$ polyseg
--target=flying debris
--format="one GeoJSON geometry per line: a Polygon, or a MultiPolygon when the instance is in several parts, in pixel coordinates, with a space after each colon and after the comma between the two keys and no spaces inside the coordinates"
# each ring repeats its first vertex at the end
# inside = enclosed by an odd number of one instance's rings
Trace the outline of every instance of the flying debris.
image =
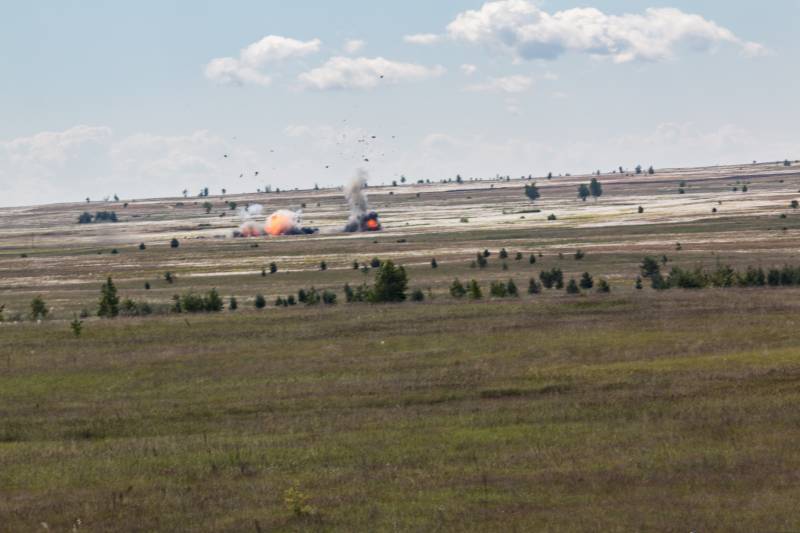
{"type": "Polygon", "coordinates": [[[343,230],[346,232],[380,231],[382,228],[377,212],[370,210],[366,192],[368,176],[366,170],[360,169],[355,176],[344,188],[345,197],[350,207],[350,216],[347,224],[343,230]]]}

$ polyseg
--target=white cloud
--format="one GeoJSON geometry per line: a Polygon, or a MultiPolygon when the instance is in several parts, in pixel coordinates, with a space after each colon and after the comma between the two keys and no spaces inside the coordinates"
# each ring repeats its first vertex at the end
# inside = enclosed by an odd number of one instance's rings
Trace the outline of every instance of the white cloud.
{"type": "Polygon", "coordinates": [[[356,39],[352,39],[345,42],[343,48],[344,52],[348,54],[354,54],[362,50],[366,44],[366,42],[362,40],[356,39]]]}
{"type": "Polygon", "coordinates": [[[543,75],[543,79],[547,80],[548,81],[555,81],[559,79],[559,77],[557,74],[548,71],[543,75]]]}
{"type": "Polygon", "coordinates": [[[273,35],[269,35],[258,41],[247,46],[240,51],[239,58],[225,57],[212,59],[205,67],[205,74],[208,79],[227,85],[236,85],[253,84],[265,86],[271,84],[271,77],[262,71],[266,65],[289,59],[303,57],[318,52],[322,42],[318,39],[304,41],[273,35]]]}
{"type": "Polygon", "coordinates": [[[695,50],[707,50],[721,43],[729,43],[739,47],[747,56],[762,55],[766,50],[762,45],[744,41],[725,28],[698,15],[685,13],[676,8],[649,8],[642,14],[608,15],[595,8],[577,8],[551,13],[541,10],[532,0],[498,0],[485,3],[480,9],[462,12],[447,26],[447,34],[451,39],[477,44],[481,44],[508,52],[517,59],[553,59],[567,52],[585,53],[594,56],[609,57],[618,64],[635,60],[656,61],[672,58],[680,45],[695,50]]]}
{"type": "Polygon", "coordinates": [[[442,40],[442,36],[435,34],[428,33],[426,34],[419,34],[407,35],[403,38],[406,43],[420,45],[429,45],[437,43],[442,40]]]}
{"type": "Polygon", "coordinates": [[[533,85],[533,80],[531,77],[522,75],[513,75],[504,77],[491,78],[484,83],[471,85],[467,87],[467,91],[482,92],[522,93],[530,89],[533,85]]]}
{"type": "Polygon", "coordinates": [[[460,68],[465,75],[470,76],[477,72],[478,68],[477,66],[470,64],[463,64],[460,68]]]}
{"type": "Polygon", "coordinates": [[[429,67],[416,64],[391,61],[381,57],[371,58],[353,58],[338,56],[330,59],[322,66],[301,74],[298,78],[303,87],[320,90],[343,89],[371,89],[383,84],[394,84],[411,81],[419,81],[439,76],[446,70],[441,66],[429,67]]]}

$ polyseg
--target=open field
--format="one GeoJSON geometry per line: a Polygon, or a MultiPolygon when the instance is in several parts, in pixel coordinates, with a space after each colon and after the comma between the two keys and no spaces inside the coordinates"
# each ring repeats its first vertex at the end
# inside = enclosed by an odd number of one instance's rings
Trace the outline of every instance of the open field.
{"type": "Polygon", "coordinates": [[[40,294],[52,309],[46,321],[0,322],[0,531],[82,530],[197,531],[337,530],[404,531],[587,531],[799,531],[800,453],[794,444],[800,436],[800,288],[747,288],[657,291],[633,288],[643,255],[667,256],[667,267],[800,265],[800,213],[789,204],[800,197],[799,166],[763,165],[662,170],[651,176],[601,176],[605,194],[597,201],[579,202],[574,193],[587,176],[538,179],[542,198],[533,205],[524,197],[521,180],[370,188],[370,199],[386,227],[382,233],[345,235],[334,231],[346,221],[346,206],[338,190],[300,191],[215,198],[211,215],[189,198],[0,209],[0,303],[8,316],[27,313],[30,300],[40,294]],[[207,315],[167,314],[143,318],[85,319],[83,335],[73,337],[68,322],[83,309],[95,313],[102,281],[111,274],[122,296],[168,306],[174,294],[217,288],[223,297],[237,296],[239,310],[207,315]],[[351,268],[372,258],[391,259],[407,268],[411,286],[429,295],[425,302],[386,305],[344,304],[341,286],[371,282],[374,274],[351,268]],[[224,201],[264,203],[267,210],[305,205],[305,222],[322,228],[315,236],[250,239],[230,238],[239,221],[224,201]],[[569,280],[585,271],[609,281],[612,293],[571,296],[556,290],[524,295],[530,277],[557,266],[569,280]],[[312,286],[340,293],[337,306],[253,309],[256,293],[270,301],[312,286]],[[482,301],[452,300],[447,289],[455,277],[480,281],[485,297],[482,301]],[[520,298],[489,299],[488,282],[512,278],[521,289],[520,298]],[[116,210],[119,223],[77,225],[83,211],[116,210]],[[485,270],[469,267],[478,250],[493,252],[485,270]],[[497,256],[500,248],[509,250],[506,270],[497,256]],[[174,285],[163,280],[166,270],[177,276],[174,285]],[[260,274],[274,260],[280,270],[260,274]]]}

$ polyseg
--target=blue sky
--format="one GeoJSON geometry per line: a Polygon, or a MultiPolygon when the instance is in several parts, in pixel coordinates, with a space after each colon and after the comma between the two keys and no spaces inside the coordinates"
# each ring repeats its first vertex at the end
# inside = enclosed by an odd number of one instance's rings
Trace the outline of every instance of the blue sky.
{"type": "Polygon", "coordinates": [[[282,188],[339,185],[363,165],[377,184],[405,175],[414,180],[453,177],[585,172],[641,164],[664,167],[800,157],[800,106],[795,102],[800,73],[793,65],[800,56],[800,2],[669,1],[665,4],[594,0],[587,4],[550,0],[372,2],[368,1],[153,1],[119,2],[57,1],[4,2],[0,35],[0,205],[34,204],[119,194],[123,198],[170,195],[207,186],[215,191],[252,191],[267,184],[282,188]]]}

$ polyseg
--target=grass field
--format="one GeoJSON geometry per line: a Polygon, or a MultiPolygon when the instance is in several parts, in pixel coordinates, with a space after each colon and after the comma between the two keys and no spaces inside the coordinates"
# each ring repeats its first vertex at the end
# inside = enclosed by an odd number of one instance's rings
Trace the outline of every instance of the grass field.
{"type": "MultiPolygon", "coordinates": [[[[391,195],[381,188],[371,194],[387,229],[381,234],[254,240],[222,238],[236,221],[194,207],[175,215],[176,199],[132,203],[118,225],[78,227],[73,220],[87,207],[77,204],[0,211],[0,302],[9,314],[26,312],[29,299],[40,294],[53,310],[46,321],[0,322],[0,531],[598,531],[800,531],[800,410],[800,288],[657,290],[632,288],[643,255],[654,255],[684,267],[800,264],[800,219],[788,206],[800,187],[800,173],[760,165],[757,170],[697,169],[610,182],[598,203],[574,200],[576,176],[542,187],[541,213],[527,214],[520,183],[419,188],[391,195]],[[412,286],[434,296],[421,303],[253,309],[255,293],[272,299],[312,286],[335,290],[373,278],[351,267],[375,256],[407,266],[412,286]],[[96,311],[100,282],[112,274],[123,296],[166,304],[174,294],[217,287],[222,295],[240,298],[240,310],[207,315],[169,314],[143,318],[85,319],[81,337],[72,335],[68,321],[84,307],[96,311]],[[529,278],[558,265],[569,279],[585,271],[611,282],[611,294],[524,293],[529,278]],[[454,277],[488,282],[513,278],[524,294],[516,299],[453,300],[446,291],[454,277]],[[471,258],[486,247],[493,251],[486,269],[470,269],[471,258]],[[496,253],[503,246],[511,253],[505,271],[496,253]],[[735,182],[748,181],[749,193],[729,191],[735,182]],[[261,269],[274,260],[281,269],[261,277],[261,269]],[[688,192],[678,199],[676,180],[686,180],[688,192]],[[175,272],[176,284],[163,281],[164,271],[175,272]],[[176,251],[167,244],[174,235],[182,240],[176,251]],[[583,261],[572,258],[577,248],[587,252],[583,261]]],[[[274,201],[276,207],[322,204],[306,213],[324,229],[342,220],[341,200],[330,191],[298,192],[274,201]]]]}

